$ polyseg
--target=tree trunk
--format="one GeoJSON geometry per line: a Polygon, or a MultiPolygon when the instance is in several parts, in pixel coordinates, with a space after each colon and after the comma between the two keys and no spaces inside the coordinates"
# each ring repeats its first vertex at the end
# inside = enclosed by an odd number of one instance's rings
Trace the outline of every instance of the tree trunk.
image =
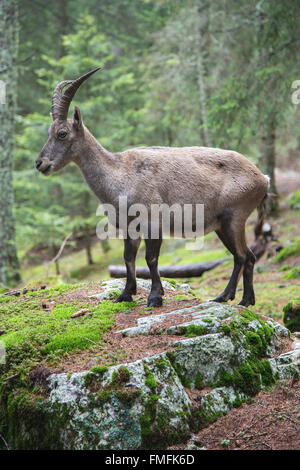
{"type": "MultiPolygon", "coordinates": [[[[59,261],[57,258],[55,261],[55,269],[56,275],[60,275],[60,270],[59,261]]],[[[54,257],[56,256],[58,249],[55,245],[52,245],[52,252],[54,257]]]]}
{"type": "Polygon", "coordinates": [[[199,95],[200,101],[199,105],[200,109],[200,118],[202,125],[202,133],[203,145],[208,147],[212,147],[211,140],[211,135],[210,130],[207,124],[207,93],[205,81],[205,75],[206,75],[204,54],[206,49],[205,44],[205,33],[207,33],[208,27],[208,12],[206,18],[202,13],[203,9],[207,6],[203,6],[201,1],[198,5],[197,10],[198,15],[197,20],[197,26],[198,30],[196,33],[197,61],[197,67],[199,95]]]}
{"type": "Polygon", "coordinates": [[[64,56],[66,51],[65,52],[65,48],[63,44],[63,36],[67,34],[68,30],[68,19],[67,10],[68,0],[59,0],[57,3],[57,18],[59,35],[60,39],[60,43],[59,56],[60,58],[64,56]]]}
{"type": "Polygon", "coordinates": [[[105,240],[100,240],[101,245],[103,253],[107,253],[110,249],[110,247],[108,239],[103,239],[105,240]]]}
{"type": "Polygon", "coordinates": [[[14,119],[16,104],[16,85],[17,77],[16,60],[18,40],[18,28],[17,5],[15,0],[0,0],[0,84],[2,91],[0,89],[0,284],[6,285],[10,284],[14,284],[20,281],[19,266],[16,249],[15,240],[15,233],[13,211],[13,200],[12,167],[14,136],[14,119]],[[5,87],[6,94],[3,92],[5,87]]]}
{"type": "MultiPolygon", "coordinates": [[[[259,166],[262,172],[270,177],[270,192],[277,196],[278,194],[275,181],[275,170],[276,154],[275,149],[276,133],[275,120],[271,120],[263,125],[261,132],[260,145],[259,166]]],[[[278,197],[272,197],[268,199],[267,208],[267,214],[277,216],[279,208],[278,197]]]]}
{"type": "MultiPolygon", "coordinates": [[[[208,262],[191,264],[174,266],[160,266],[159,269],[160,276],[168,278],[185,278],[201,276],[204,272],[208,271],[225,262],[229,258],[226,258],[208,262]]],[[[126,268],[123,266],[118,266],[110,265],[109,270],[110,276],[114,278],[122,277],[126,277],[126,268]]],[[[150,278],[150,272],[148,267],[136,267],[136,273],[137,277],[146,279],[150,278]]]]}
{"type": "Polygon", "coordinates": [[[87,230],[84,237],[85,239],[85,246],[87,257],[88,265],[90,265],[94,264],[92,256],[91,245],[91,238],[89,229],[87,229],[87,230]]]}

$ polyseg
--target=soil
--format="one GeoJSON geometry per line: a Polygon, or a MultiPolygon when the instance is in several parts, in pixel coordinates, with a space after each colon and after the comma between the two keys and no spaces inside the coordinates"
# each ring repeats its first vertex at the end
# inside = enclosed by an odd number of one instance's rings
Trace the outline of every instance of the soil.
{"type": "MultiPolygon", "coordinates": [[[[234,408],[225,416],[220,418],[214,423],[203,429],[193,437],[192,441],[196,446],[210,450],[300,450],[300,381],[294,382],[290,379],[289,381],[274,388],[270,391],[262,391],[254,397],[250,404],[244,404],[239,408],[234,408]]],[[[187,449],[187,444],[169,447],[174,450],[181,449],[187,449]]]]}

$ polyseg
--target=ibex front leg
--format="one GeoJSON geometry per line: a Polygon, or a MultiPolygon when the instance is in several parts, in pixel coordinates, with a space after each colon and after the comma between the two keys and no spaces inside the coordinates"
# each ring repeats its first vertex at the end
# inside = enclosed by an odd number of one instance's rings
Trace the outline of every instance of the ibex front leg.
{"type": "Polygon", "coordinates": [[[146,261],[150,271],[150,276],[152,281],[152,285],[150,294],[148,298],[147,305],[149,307],[154,307],[162,305],[162,296],[164,292],[161,282],[159,273],[158,268],[158,261],[162,239],[157,239],[153,240],[149,239],[145,239],[146,251],[146,261]]]}
{"type": "Polygon", "coordinates": [[[129,238],[124,239],[124,257],[127,273],[126,285],[122,293],[118,297],[115,302],[129,301],[133,301],[132,296],[134,294],[136,294],[136,271],[135,262],[137,253],[140,243],[141,239],[133,240],[129,238]]]}

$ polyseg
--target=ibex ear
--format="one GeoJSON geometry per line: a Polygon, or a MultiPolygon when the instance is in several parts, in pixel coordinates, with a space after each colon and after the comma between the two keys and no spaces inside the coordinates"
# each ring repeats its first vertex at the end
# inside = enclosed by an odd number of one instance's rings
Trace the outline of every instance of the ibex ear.
{"type": "Polygon", "coordinates": [[[80,129],[82,126],[83,125],[82,120],[81,114],[80,110],[78,106],[75,106],[74,108],[73,121],[73,125],[76,129],[80,129]]]}

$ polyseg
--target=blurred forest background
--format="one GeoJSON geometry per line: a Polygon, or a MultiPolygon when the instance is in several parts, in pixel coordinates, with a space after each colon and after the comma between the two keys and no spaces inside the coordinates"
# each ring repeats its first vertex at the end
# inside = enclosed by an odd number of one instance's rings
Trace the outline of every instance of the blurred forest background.
{"type": "MultiPolygon", "coordinates": [[[[39,266],[55,257],[64,239],[69,236],[64,254],[81,250],[80,256],[65,264],[63,275],[69,279],[79,279],[94,271],[99,276],[101,263],[106,270],[108,262],[122,260],[122,241],[102,246],[95,237],[97,201],[87,186],[77,168],[72,165],[50,178],[45,178],[34,169],[34,161],[46,142],[52,92],[57,83],[65,79],[72,79],[100,65],[104,68],[82,87],[74,102],[80,106],[85,123],[102,145],[112,151],[120,151],[130,147],[145,145],[182,146],[211,146],[237,150],[257,164],[261,170],[272,177],[272,192],[277,193],[275,171],[299,171],[300,138],[299,106],[292,103],[293,81],[300,79],[299,62],[300,34],[300,0],[277,1],[273,0],[87,0],[83,2],[71,0],[0,0],[0,80],[6,84],[6,105],[0,105],[0,281],[2,286],[28,280],[41,273],[39,266]]],[[[279,197],[269,209],[272,215],[279,216],[279,197]]],[[[59,274],[60,268],[57,262],[50,272],[59,274]]],[[[168,260],[176,263],[174,256],[168,260]]]]}

